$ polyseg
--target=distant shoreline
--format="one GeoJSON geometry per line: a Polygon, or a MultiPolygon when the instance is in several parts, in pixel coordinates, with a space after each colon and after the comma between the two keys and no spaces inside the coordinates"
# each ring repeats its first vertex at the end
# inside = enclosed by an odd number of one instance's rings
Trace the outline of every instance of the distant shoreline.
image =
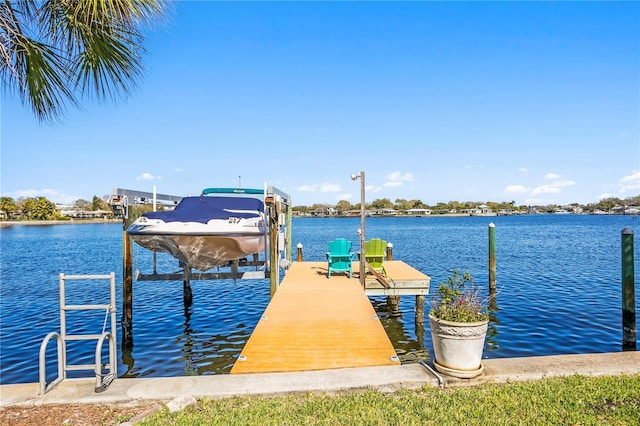
{"type": "Polygon", "coordinates": [[[89,224],[93,224],[120,223],[123,221],[120,219],[84,219],[80,220],[39,220],[17,221],[0,221],[0,228],[9,227],[17,225],[34,226],[64,225],[89,224]]]}

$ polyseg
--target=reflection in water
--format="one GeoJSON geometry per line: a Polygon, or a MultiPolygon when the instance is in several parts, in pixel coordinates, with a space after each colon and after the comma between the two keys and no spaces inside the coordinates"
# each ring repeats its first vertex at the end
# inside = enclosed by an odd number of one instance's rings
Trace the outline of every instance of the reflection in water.
{"type": "Polygon", "coordinates": [[[424,324],[415,322],[414,304],[409,299],[415,296],[405,296],[403,297],[395,296],[393,297],[371,297],[370,299],[388,336],[393,343],[396,352],[402,364],[414,363],[422,360],[429,361],[429,353],[424,344],[425,340],[424,324]],[[408,328],[409,318],[403,320],[403,317],[409,317],[413,320],[414,326],[412,330],[408,328]]]}
{"type": "Polygon", "coordinates": [[[192,303],[185,296],[184,303],[185,301],[184,312],[185,320],[182,327],[183,331],[181,335],[177,338],[175,343],[181,346],[182,357],[181,358],[185,363],[185,375],[198,375],[197,368],[194,368],[193,357],[193,348],[195,340],[192,336],[193,330],[191,327],[190,321],[192,312],[191,307],[192,303]]]}
{"type": "Polygon", "coordinates": [[[485,349],[488,351],[495,351],[500,349],[499,343],[497,338],[498,332],[498,328],[500,324],[499,316],[496,314],[500,311],[497,305],[497,294],[493,294],[489,299],[489,321],[486,338],[485,345],[485,349]]]}
{"type": "Polygon", "coordinates": [[[137,375],[133,372],[135,361],[133,354],[133,340],[129,339],[126,343],[123,337],[121,348],[121,355],[122,365],[126,367],[126,371],[123,376],[119,374],[119,377],[134,377],[137,375]]]}

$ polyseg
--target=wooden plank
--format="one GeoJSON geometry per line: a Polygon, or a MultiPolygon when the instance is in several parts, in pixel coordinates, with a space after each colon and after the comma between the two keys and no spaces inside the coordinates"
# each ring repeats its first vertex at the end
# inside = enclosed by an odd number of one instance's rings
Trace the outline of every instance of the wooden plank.
{"type": "Polygon", "coordinates": [[[365,264],[369,273],[376,277],[377,281],[381,284],[387,289],[391,288],[391,286],[387,281],[386,277],[376,271],[369,263],[365,262],[365,264]]]}
{"type": "Polygon", "coordinates": [[[294,262],[285,277],[232,369],[231,374],[258,372],[302,371],[368,366],[399,365],[395,351],[369,300],[361,288],[357,275],[350,279],[347,274],[334,274],[328,279],[326,262],[294,262]]]}

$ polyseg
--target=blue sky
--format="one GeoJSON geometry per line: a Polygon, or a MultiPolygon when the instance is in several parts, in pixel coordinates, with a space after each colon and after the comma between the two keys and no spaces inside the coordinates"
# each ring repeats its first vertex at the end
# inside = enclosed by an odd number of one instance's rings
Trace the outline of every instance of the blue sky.
{"type": "Polygon", "coordinates": [[[360,183],[351,181],[350,174],[365,170],[367,203],[377,198],[419,199],[428,204],[451,201],[515,201],[517,205],[587,203],[611,196],[624,198],[640,194],[640,2],[176,2],[166,23],[146,33],[145,74],[134,93],[126,101],[99,103],[86,98],[82,110],[70,108],[60,124],[40,124],[18,99],[2,91],[1,190],[3,197],[41,196],[64,203],[110,194],[117,187],[179,195],[195,195],[204,187],[262,187],[265,182],[291,194],[294,205],[360,201],[360,183]]]}

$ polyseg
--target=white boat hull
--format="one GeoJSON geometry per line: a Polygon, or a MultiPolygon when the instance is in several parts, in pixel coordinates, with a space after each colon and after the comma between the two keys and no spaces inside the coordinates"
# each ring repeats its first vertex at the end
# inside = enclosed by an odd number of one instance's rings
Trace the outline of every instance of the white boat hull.
{"type": "Polygon", "coordinates": [[[167,253],[179,260],[201,271],[205,271],[218,266],[222,266],[265,250],[267,230],[262,201],[255,199],[201,196],[184,198],[173,211],[145,213],[128,227],[127,232],[136,243],[149,250],[167,253]]]}
{"type": "Polygon", "coordinates": [[[264,235],[237,236],[209,235],[151,235],[139,234],[130,236],[139,245],[149,250],[167,253],[179,260],[201,271],[205,271],[217,266],[227,265],[230,261],[238,260],[264,251],[266,239],[264,235]]]}

